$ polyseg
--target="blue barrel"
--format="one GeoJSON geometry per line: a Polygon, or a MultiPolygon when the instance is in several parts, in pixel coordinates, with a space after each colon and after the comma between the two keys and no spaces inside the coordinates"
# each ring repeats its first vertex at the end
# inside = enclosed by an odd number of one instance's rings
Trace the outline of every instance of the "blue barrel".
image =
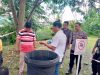
{"type": "Polygon", "coordinates": [[[27,54],[26,53],[25,60],[25,61],[27,65],[27,75],[55,75],[55,67],[56,65],[59,61],[59,56],[55,53],[51,51],[45,50],[38,50],[31,52],[27,54]]]}

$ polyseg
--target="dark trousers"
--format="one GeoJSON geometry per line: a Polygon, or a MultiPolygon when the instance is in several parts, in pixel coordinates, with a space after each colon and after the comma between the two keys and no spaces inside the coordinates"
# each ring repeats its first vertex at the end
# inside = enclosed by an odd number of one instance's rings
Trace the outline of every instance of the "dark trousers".
{"type": "MultiPolygon", "coordinates": [[[[98,75],[100,75],[100,67],[100,63],[95,62],[97,61],[92,60],[92,69],[93,75],[97,75],[97,73],[99,73],[98,75]]],[[[98,60],[100,60],[100,53],[96,53],[93,55],[93,59],[98,60]]]]}
{"type": "Polygon", "coordinates": [[[0,67],[0,75],[9,75],[9,69],[4,67],[0,67]]]}
{"type": "MultiPolygon", "coordinates": [[[[75,58],[76,60],[76,67],[77,65],[78,59],[78,55],[74,55],[74,51],[72,49],[70,53],[70,58],[69,69],[72,71],[74,64],[75,58]]],[[[80,58],[79,68],[78,72],[80,72],[81,68],[81,66],[82,54],[80,58]]]]}
{"type": "Polygon", "coordinates": [[[3,61],[2,52],[0,52],[0,68],[2,65],[3,61]]]}
{"type": "Polygon", "coordinates": [[[59,72],[60,67],[61,63],[62,62],[59,62],[56,64],[55,75],[60,75],[59,72]]]}

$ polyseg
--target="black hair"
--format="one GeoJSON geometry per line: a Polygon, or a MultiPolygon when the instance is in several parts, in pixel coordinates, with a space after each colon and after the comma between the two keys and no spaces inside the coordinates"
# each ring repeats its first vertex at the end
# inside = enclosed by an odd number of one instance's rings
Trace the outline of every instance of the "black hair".
{"type": "Polygon", "coordinates": [[[65,24],[69,25],[69,22],[68,21],[64,21],[64,23],[67,23],[65,24]]]}
{"type": "Polygon", "coordinates": [[[2,39],[2,36],[0,36],[0,39],[2,39]]]}
{"type": "Polygon", "coordinates": [[[28,21],[26,22],[24,27],[27,28],[32,28],[32,22],[30,21],[28,21]]]}
{"type": "Polygon", "coordinates": [[[81,24],[82,23],[78,22],[74,24],[79,24],[77,25],[81,26],[81,24]]]}
{"type": "Polygon", "coordinates": [[[59,20],[58,18],[57,22],[61,22],[60,18],[59,20]]]}
{"type": "Polygon", "coordinates": [[[57,21],[56,20],[53,24],[54,28],[55,27],[61,28],[62,26],[61,22],[57,21]]]}

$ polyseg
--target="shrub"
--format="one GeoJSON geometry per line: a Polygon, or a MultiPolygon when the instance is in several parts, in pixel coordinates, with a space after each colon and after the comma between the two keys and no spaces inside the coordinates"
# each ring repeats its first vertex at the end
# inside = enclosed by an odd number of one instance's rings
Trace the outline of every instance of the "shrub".
{"type": "Polygon", "coordinates": [[[52,32],[50,28],[50,26],[46,26],[38,30],[36,34],[37,38],[37,40],[47,40],[52,38],[52,32]]]}

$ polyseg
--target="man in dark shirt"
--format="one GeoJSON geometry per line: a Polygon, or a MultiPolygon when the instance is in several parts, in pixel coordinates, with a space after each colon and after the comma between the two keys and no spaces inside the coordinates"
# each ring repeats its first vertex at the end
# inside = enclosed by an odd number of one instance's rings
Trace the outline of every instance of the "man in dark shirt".
{"type": "Polygon", "coordinates": [[[69,48],[70,47],[71,39],[72,32],[71,31],[68,27],[69,26],[69,22],[68,21],[64,21],[63,28],[62,29],[65,34],[67,38],[67,40],[66,47],[69,48]]]}
{"type": "MultiPolygon", "coordinates": [[[[71,41],[72,45],[70,53],[70,57],[69,68],[68,73],[65,74],[68,75],[72,73],[72,70],[74,65],[74,61],[76,58],[76,65],[78,60],[78,55],[74,55],[75,47],[76,43],[76,39],[87,39],[87,36],[85,32],[83,31],[82,31],[81,27],[81,23],[76,23],[75,27],[75,31],[72,32],[72,37],[71,41]]],[[[81,68],[81,64],[82,54],[81,57],[79,65],[78,74],[80,72],[81,68]]]]}
{"type": "Polygon", "coordinates": [[[68,21],[64,21],[62,31],[63,29],[63,31],[67,38],[65,51],[64,52],[64,56],[62,61],[62,65],[61,68],[63,65],[63,61],[65,57],[66,51],[68,49],[69,49],[71,41],[72,32],[71,31],[68,27],[69,26],[69,22],[68,21]]]}

